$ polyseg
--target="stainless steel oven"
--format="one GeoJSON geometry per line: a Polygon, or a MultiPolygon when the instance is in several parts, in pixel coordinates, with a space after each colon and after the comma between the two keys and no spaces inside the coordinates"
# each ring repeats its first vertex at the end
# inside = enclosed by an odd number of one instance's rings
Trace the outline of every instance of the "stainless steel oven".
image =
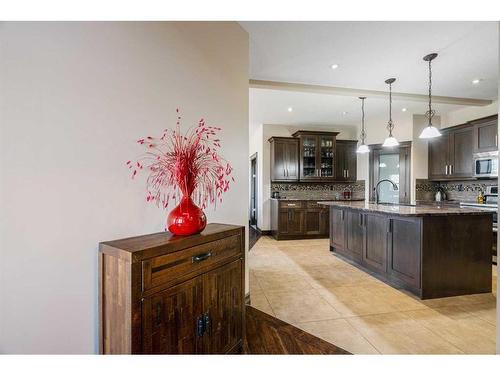
{"type": "Polygon", "coordinates": [[[477,178],[498,178],[498,151],[489,152],[477,153],[473,155],[474,175],[477,178]]]}

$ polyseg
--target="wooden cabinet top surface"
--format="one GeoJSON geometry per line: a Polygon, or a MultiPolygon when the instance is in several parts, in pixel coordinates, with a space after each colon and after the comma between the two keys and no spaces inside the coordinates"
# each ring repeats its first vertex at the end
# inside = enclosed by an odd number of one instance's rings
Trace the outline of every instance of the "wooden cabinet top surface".
{"type": "Polygon", "coordinates": [[[299,130],[292,134],[292,137],[296,137],[304,135],[310,135],[329,136],[336,136],[340,133],[339,132],[335,132],[319,131],[313,131],[299,130]]]}
{"type": "Polygon", "coordinates": [[[169,253],[208,242],[217,240],[229,236],[243,234],[244,226],[214,223],[207,225],[203,232],[195,235],[187,236],[176,236],[168,231],[132,237],[117,240],[102,242],[99,245],[99,251],[106,254],[128,260],[132,262],[140,261],[151,257],[169,253]]]}

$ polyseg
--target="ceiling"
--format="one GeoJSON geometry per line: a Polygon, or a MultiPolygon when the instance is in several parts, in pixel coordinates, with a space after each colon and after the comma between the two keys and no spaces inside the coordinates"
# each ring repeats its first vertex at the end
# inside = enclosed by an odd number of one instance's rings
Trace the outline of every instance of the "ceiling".
{"type": "Polygon", "coordinates": [[[385,79],[391,77],[398,78],[393,87],[396,92],[427,94],[427,65],[421,58],[428,53],[436,52],[440,55],[433,63],[433,93],[437,95],[483,99],[496,99],[498,92],[498,22],[273,22],[260,22],[240,22],[250,35],[250,77],[254,79],[335,86],[359,89],[386,90],[385,79]],[[472,79],[482,79],[479,84],[473,86],[472,79]],[[339,64],[336,70],[331,69],[331,64],[339,64]]]}
{"type": "MultiPolygon", "coordinates": [[[[359,126],[361,118],[361,101],[354,97],[300,92],[259,89],[251,89],[249,98],[250,104],[250,125],[263,124],[310,125],[334,125],[359,126]],[[290,106],[293,112],[287,111],[290,106]]],[[[366,123],[370,125],[376,123],[386,123],[388,119],[388,101],[386,97],[366,98],[365,105],[366,123]]],[[[395,100],[393,104],[393,118],[397,124],[410,119],[413,114],[425,114],[427,103],[423,102],[395,100]],[[407,109],[404,113],[403,108],[407,109]]],[[[435,104],[434,108],[439,115],[443,115],[451,111],[463,108],[463,106],[444,104],[435,104]]]]}

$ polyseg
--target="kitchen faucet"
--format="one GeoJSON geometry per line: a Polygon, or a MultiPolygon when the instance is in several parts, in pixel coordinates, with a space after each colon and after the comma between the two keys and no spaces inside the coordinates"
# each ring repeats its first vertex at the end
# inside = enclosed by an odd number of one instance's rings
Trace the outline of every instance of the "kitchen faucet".
{"type": "Polygon", "coordinates": [[[379,202],[379,189],[378,191],[379,186],[381,183],[386,181],[392,184],[394,190],[396,191],[398,190],[398,186],[392,181],[388,179],[382,179],[376,184],[375,191],[376,204],[380,203],[379,202]]]}

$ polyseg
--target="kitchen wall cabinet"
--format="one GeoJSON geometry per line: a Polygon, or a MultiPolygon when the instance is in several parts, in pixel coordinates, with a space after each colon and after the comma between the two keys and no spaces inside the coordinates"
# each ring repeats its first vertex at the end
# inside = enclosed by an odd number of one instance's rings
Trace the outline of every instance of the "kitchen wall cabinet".
{"type": "Polygon", "coordinates": [[[335,175],[335,181],[356,181],[357,177],[357,156],[356,152],[357,148],[357,141],[353,140],[336,140],[336,149],[335,156],[336,154],[335,167],[336,172],[335,175]]]}
{"type": "Polygon", "coordinates": [[[329,221],[327,208],[320,206],[314,201],[290,201],[273,199],[271,205],[271,232],[275,239],[280,240],[285,239],[320,238],[328,238],[329,228],[328,223],[329,221]]]}
{"type": "Polygon", "coordinates": [[[481,152],[498,151],[498,115],[488,117],[472,121],[469,123],[473,126],[474,132],[474,142],[473,149],[475,153],[481,152]]]}
{"type": "Polygon", "coordinates": [[[428,162],[429,180],[461,180],[473,178],[473,128],[469,123],[455,127],[441,130],[443,136],[428,140],[428,162]]]}
{"type": "Polygon", "coordinates": [[[270,153],[271,165],[271,181],[276,182],[291,182],[299,180],[299,158],[298,153],[299,141],[298,139],[282,137],[273,137],[269,139],[271,147],[270,153]]]}
{"type": "Polygon", "coordinates": [[[336,139],[337,132],[298,131],[293,134],[299,141],[299,156],[300,180],[305,181],[333,181],[335,178],[335,161],[336,139]]]}
{"type": "Polygon", "coordinates": [[[241,352],[244,333],[244,256],[245,242],[244,227],[220,224],[209,224],[202,233],[186,237],[178,236],[165,232],[101,243],[99,253],[100,352],[105,354],[219,354],[241,352]]]}

